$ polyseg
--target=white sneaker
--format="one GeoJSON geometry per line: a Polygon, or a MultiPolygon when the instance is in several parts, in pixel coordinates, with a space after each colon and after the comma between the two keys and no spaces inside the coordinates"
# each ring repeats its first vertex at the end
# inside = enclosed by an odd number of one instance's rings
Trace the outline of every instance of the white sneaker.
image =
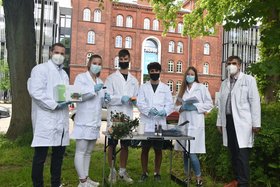
{"type": "Polygon", "coordinates": [[[88,177],[87,180],[87,182],[94,186],[95,187],[97,187],[101,184],[98,182],[94,181],[88,177]]]}
{"type": "Polygon", "coordinates": [[[108,178],[108,181],[113,184],[116,183],[117,179],[117,174],[116,170],[113,170],[111,173],[111,170],[108,178]]]}
{"type": "Polygon", "coordinates": [[[128,183],[133,183],[133,179],[129,177],[128,173],[126,172],[122,173],[123,174],[119,173],[119,177],[122,181],[123,180],[128,183]]]}
{"type": "Polygon", "coordinates": [[[79,187],[95,187],[87,181],[83,183],[81,181],[78,186],[79,187]]]}

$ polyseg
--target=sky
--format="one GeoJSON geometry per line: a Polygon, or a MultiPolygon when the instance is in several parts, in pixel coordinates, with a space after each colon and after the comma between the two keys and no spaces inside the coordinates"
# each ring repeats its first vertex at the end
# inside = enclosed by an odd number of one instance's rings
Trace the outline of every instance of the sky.
{"type": "Polygon", "coordinates": [[[59,6],[66,7],[71,7],[71,0],[54,0],[58,2],[59,2],[59,6]]]}

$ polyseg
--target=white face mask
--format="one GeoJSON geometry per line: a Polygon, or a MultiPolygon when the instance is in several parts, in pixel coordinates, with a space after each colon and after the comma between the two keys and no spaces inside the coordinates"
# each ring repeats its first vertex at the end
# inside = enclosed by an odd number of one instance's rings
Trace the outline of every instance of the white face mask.
{"type": "Polygon", "coordinates": [[[101,71],[101,66],[99,65],[91,64],[90,71],[94,74],[96,75],[97,74],[101,71]]]}
{"type": "Polygon", "coordinates": [[[233,75],[237,73],[238,71],[238,67],[235,65],[232,64],[227,66],[227,70],[230,75],[233,75]]]}
{"type": "Polygon", "coordinates": [[[63,64],[65,57],[63,55],[59,54],[53,54],[51,60],[52,58],[52,60],[56,65],[60,65],[63,64]]]}

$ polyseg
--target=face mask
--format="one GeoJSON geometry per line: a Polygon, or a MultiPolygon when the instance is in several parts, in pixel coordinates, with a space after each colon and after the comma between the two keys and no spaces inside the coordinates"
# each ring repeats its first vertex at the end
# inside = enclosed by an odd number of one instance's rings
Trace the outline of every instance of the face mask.
{"type": "Polygon", "coordinates": [[[119,62],[119,67],[122,69],[127,69],[129,66],[129,61],[125,62],[119,62]]]}
{"type": "Polygon", "coordinates": [[[101,70],[101,66],[99,65],[91,64],[90,70],[93,74],[97,75],[101,70]]]}
{"type": "Polygon", "coordinates": [[[51,60],[52,58],[52,60],[56,65],[60,65],[63,64],[65,57],[63,55],[59,54],[53,54],[51,60]]]}
{"type": "Polygon", "coordinates": [[[159,79],[160,75],[159,73],[153,73],[155,74],[150,74],[150,78],[154,81],[157,81],[159,79]]]}
{"type": "Polygon", "coordinates": [[[237,73],[238,71],[238,69],[236,65],[231,65],[233,64],[227,66],[227,70],[230,75],[233,75],[237,73]]]}
{"type": "Polygon", "coordinates": [[[189,75],[187,75],[186,78],[187,83],[193,83],[195,80],[195,76],[189,75]]]}

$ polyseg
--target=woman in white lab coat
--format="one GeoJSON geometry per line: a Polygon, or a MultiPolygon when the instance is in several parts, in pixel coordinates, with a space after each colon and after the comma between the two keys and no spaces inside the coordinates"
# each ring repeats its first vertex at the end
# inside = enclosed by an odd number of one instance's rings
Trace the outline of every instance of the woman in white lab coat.
{"type": "Polygon", "coordinates": [[[87,67],[88,67],[88,71],[85,72],[78,75],[75,80],[74,85],[78,87],[82,92],[82,102],[77,103],[77,110],[74,121],[74,128],[72,133],[70,137],[73,139],[76,139],[76,149],[74,162],[79,178],[80,182],[78,187],[91,186],[97,186],[100,184],[90,179],[88,174],[89,170],[91,154],[93,150],[96,143],[97,138],[99,138],[99,132],[101,124],[101,117],[103,98],[104,98],[103,83],[99,77],[102,65],[102,58],[98,55],[92,55],[89,60],[87,67]]]}
{"type": "MultiPolygon", "coordinates": [[[[207,88],[203,84],[199,83],[198,78],[197,70],[193,67],[189,67],[184,74],[180,91],[177,98],[175,106],[176,110],[180,112],[179,120],[178,124],[185,122],[187,119],[190,123],[184,127],[187,135],[194,137],[196,139],[191,141],[190,146],[190,155],[192,166],[194,170],[196,177],[196,183],[198,187],[202,185],[200,165],[199,161],[197,157],[196,153],[206,153],[205,144],[205,113],[211,110],[213,106],[211,96],[207,88]]],[[[187,170],[188,166],[187,156],[184,153],[184,168],[187,175],[188,176],[187,170]]],[[[187,149],[187,141],[181,141],[181,142],[187,149]]],[[[180,146],[176,144],[174,149],[182,150],[180,146]]]]}

